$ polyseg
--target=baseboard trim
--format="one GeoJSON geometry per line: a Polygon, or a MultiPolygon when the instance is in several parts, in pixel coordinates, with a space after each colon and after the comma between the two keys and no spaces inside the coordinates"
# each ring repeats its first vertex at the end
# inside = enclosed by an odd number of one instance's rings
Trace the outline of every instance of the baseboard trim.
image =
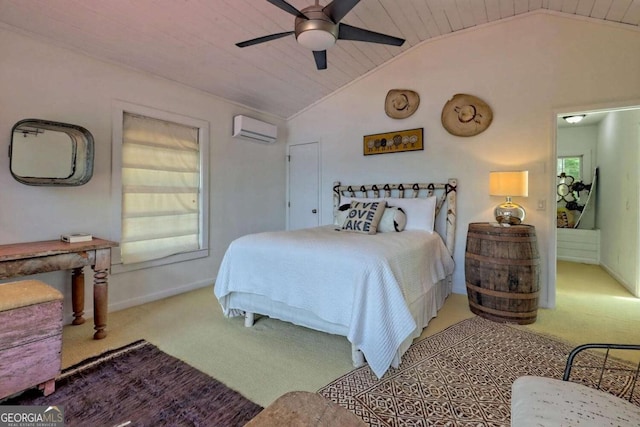
{"type": "Polygon", "coordinates": [[[600,263],[600,267],[602,268],[613,278],[618,282],[630,292],[634,295],[634,290],[632,286],[628,283],[617,273],[608,266],[605,264],[600,263]]]}
{"type": "Polygon", "coordinates": [[[589,264],[597,265],[599,264],[598,260],[593,258],[587,257],[580,257],[564,256],[558,255],[556,260],[571,262],[589,264]]]}
{"type": "MultiPolygon", "coordinates": [[[[170,297],[194,290],[210,286],[212,287],[212,294],[213,292],[213,284],[216,279],[212,278],[183,285],[175,288],[167,289],[162,291],[144,295],[137,297],[114,303],[108,305],[108,313],[113,312],[136,306],[155,301],[170,297]]],[[[72,313],[65,315],[64,322],[65,325],[70,324],[73,320],[73,314],[72,313]]],[[[93,308],[85,311],[84,317],[87,319],[93,318],[93,308]]]]}

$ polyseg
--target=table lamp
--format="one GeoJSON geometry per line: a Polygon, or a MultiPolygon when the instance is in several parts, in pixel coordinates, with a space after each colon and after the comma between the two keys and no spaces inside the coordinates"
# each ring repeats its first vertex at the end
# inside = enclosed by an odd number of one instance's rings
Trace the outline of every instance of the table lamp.
{"type": "Polygon", "coordinates": [[[513,225],[521,224],[525,217],[525,211],[523,207],[517,204],[512,202],[511,197],[528,197],[528,171],[510,171],[500,172],[492,171],[489,177],[489,190],[491,196],[505,196],[506,200],[495,208],[494,213],[497,223],[513,225]]]}

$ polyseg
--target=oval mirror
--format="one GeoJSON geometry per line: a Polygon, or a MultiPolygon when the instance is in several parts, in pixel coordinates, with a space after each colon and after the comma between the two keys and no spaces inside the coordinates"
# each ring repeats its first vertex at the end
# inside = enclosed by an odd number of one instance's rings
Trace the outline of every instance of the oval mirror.
{"type": "Polygon", "coordinates": [[[83,185],[91,179],[93,171],[94,145],[93,137],[89,131],[82,127],[70,124],[36,119],[26,119],[18,122],[13,126],[11,143],[9,148],[10,170],[13,177],[22,184],[46,186],[50,185],[71,186],[83,185]]]}

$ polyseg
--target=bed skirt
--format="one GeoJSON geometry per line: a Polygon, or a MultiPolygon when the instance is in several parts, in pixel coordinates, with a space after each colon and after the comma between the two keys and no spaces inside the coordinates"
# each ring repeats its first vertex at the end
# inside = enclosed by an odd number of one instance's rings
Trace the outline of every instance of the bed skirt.
{"type": "MultiPolygon", "coordinates": [[[[229,294],[228,304],[229,308],[243,311],[248,321],[244,322],[249,327],[253,322],[253,315],[258,314],[285,321],[319,331],[347,337],[349,326],[334,323],[321,318],[306,310],[295,308],[259,295],[239,292],[229,294]]],[[[437,283],[418,299],[409,305],[409,309],[417,326],[414,330],[401,344],[392,362],[391,367],[398,367],[402,356],[412,343],[414,339],[420,336],[424,328],[443,306],[446,299],[452,292],[452,277],[450,275],[437,283]]],[[[361,366],[364,359],[358,349],[352,348],[352,355],[354,366],[361,366]]]]}

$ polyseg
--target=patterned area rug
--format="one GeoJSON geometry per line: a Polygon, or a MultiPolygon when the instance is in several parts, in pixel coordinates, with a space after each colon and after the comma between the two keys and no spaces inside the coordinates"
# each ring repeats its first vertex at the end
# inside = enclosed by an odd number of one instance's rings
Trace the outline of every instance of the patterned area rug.
{"type": "Polygon", "coordinates": [[[263,408],[218,381],[174,357],[163,352],[153,345],[142,340],[82,362],[66,370],[56,382],[56,391],[45,398],[36,388],[9,400],[3,401],[1,405],[29,405],[64,406],[65,426],[225,426],[243,426],[263,408]]]}
{"type": "MultiPolygon", "coordinates": [[[[319,390],[320,394],[352,411],[371,426],[510,426],[510,403],[511,385],[516,378],[525,375],[543,376],[562,379],[567,357],[574,346],[507,325],[475,317],[458,323],[439,333],[413,344],[403,357],[403,361],[398,369],[391,369],[379,381],[367,366],[356,369],[319,390]]],[[[611,358],[600,388],[620,396],[627,394],[633,381],[633,374],[625,370],[636,368],[611,358]]],[[[570,379],[596,388],[600,370],[574,368],[570,379]]],[[[601,366],[603,357],[600,353],[582,352],[574,361],[583,366],[601,366]]],[[[634,403],[640,405],[640,393],[635,392],[634,403]]]]}

